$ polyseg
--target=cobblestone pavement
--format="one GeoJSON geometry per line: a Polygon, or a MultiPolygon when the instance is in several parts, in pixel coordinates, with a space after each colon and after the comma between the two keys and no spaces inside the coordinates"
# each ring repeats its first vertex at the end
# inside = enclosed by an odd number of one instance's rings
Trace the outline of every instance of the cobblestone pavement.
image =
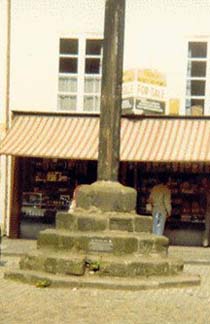
{"type": "Polygon", "coordinates": [[[140,291],[99,290],[95,289],[43,288],[38,288],[24,284],[3,279],[3,272],[7,269],[14,268],[18,264],[19,256],[2,256],[0,270],[0,324],[24,324],[28,323],[37,324],[63,324],[61,323],[80,324],[108,323],[115,324],[131,324],[135,323],[150,324],[191,323],[206,324],[210,323],[210,265],[186,265],[184,270],[194,273],[199,273],[202,278],[201,286],[196,287],[163,289],[140,291]]]}

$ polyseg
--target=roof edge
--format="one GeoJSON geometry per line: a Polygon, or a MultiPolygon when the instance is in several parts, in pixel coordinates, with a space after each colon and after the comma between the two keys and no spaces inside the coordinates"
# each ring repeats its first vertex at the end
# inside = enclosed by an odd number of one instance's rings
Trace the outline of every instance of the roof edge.
{"type": "MultiPolygon", "coordinates": [[[[55,111],[51,112],[43,111],[29,111],[13,110],[12,113],[13,117],[18,116],[49,116],[56,117],[54,116],[71,117],[79,117],[83,118],[88,117],[100,117],[100,113],[93,113],[63,112],[59,112],[55,111]]],[[[189,120],[210,120],[210,115],[200,116],[191,116],[181,115],[177,116],[169,115],[150,115],[140,114],[142,115],[136,114],[131,114],[125,115],[123,114],[120,118],[127,119],[141,120],[146,119],[159,119],[182,120],[180,119],[189,120]]]]}

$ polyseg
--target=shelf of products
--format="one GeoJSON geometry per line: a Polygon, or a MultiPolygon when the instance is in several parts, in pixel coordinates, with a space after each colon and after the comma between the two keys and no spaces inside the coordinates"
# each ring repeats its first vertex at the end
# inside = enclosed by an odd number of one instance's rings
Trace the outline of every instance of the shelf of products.
{"type": "MultiPolygon", "coordinates": [[[[175,174],[169,173],[168,176],[169,182],[168,184],[171,191],[172,211],[172,216],[168,219],[168,223],[176,225],[181,223],[187,227],[189,223],[190,224],[205,224],[205,192],[206,178],[205,174],[175,174]]],[[[139,213],[149,215],[147,214],[152,214],[147,211],[146,206],[148,201],[149,195],[153,186],[157,183],[157,174],[148,173],[144,175],[141,179],[141,183],[138,192],[138,205],[139,213]]]]}
{"type": "Polygon", "coordinates": [[[21,210],[22,219],[37,219],[44,222],[50,222],[55,219],[56,212],[59,210],[67,210],[69,209],[75,185],[75,180],[71,173],[71,169],[68,163],[64,161],[41,159],[30,159],[30,168],[25,169],[25,178],[28,181],[24,181],[23,188],[21,210]]]}

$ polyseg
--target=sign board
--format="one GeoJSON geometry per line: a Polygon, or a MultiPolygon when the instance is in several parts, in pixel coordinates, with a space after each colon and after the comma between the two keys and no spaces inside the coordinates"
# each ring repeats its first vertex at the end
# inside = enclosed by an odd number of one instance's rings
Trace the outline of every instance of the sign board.
{"type": "Polygon", "coordinates": [[[147,69],[143,70],[129,70],[124,72],[123,82],[122,89],[122,109],[126,114],[136,112],[139,114],[165,114],[166,104],[166,80],[164,75],[156,71],[147,69]]]}
{"type": "Polygon", "coordinates": [[[164,102],[145,99],[137,98],[135,107],[137,110],[142,110],[142,113],[153,113],[164,114],[165,112],[165,104],[164,102]]]}
{"type": "Polygon", "coordinates": [[[91,239],[88,246],[88,251],[91,252],[112,252],[113,250],[113,244],[111,239],[102,239],[94,238],[96,239],[91,239]]]}

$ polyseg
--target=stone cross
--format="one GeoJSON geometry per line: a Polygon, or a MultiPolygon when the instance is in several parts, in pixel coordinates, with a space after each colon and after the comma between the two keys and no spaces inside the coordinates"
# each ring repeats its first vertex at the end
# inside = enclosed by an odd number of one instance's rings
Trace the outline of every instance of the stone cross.
{"type": "Polygon", "coordinates": [[[119,164],[120,156],[120,131],[121,109],[121,94],[122,82],[123,60],[124,29],[125,11],[125,0],[106,0],[105,11],[104,34],[103,59],[102,74],[101,105],[100,119],[99,142],[98,169],[98,180],[111,181],[118,181],[119,164]]]}

